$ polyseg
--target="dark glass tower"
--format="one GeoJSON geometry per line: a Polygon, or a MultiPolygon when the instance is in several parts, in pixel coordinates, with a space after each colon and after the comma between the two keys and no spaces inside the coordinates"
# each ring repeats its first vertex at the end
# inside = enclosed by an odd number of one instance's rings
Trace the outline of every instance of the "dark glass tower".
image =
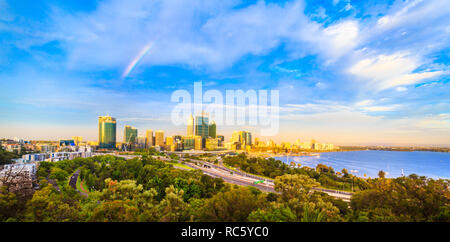
{"type": "Polygon", "coordinates": [[[209,119],[207,116],[203,115],[199,116],[196,116],[195,129],[195,134],[196,136],[200,136],[203,138],[207,138],[209,135],[209,119]]]}
{"type": "Polygon", "coordinates": [[[214,138],[216,138],[216,124],[213,120],[209,126],[209,137],[214,138]]]}
{"type": "Polygon", "coordinates": [[[126,125],[124,129],[124,143],[129,144],[135,144],[137,140],[137,129],[128,125],[126,125]]]}

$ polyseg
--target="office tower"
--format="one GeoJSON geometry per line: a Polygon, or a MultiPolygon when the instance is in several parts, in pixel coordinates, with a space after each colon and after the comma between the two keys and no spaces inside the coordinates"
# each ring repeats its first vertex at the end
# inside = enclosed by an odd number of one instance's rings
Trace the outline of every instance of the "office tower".
{"type": "Polygon", "coordinates": [[[127,144],[135,144],[137,140],[137,129],[131,126],[127,125],[124,128],[124,140],[123,142],[127,144]]]}
{"type": "Polygon", "coordinates": [[[180,135],[175,135],[173,136],[174,142],[177,142],[182,140],[182,136],[180,135]]]}
{"type": "Polygon", "coordinates": [[[172,144],[172,146],[171,150],[174,151],[182,151],[183,149],[183,142],[182,144],[181,140],[177,141],[176,140],[174,144],[172,144]]]}
{"type": "Polygon", "coordinates": [[[239,131],[234,131],[232,134],[232,136],[230,140],[232,142],[240,142],[240,135],[239,131]]]}
{"type": "Polygon", "coordinates": [[[100,148],[110,149],[114,149],[116,145],[116,119],[109,116],[100,116],[99,119],[99,138],[98,143],[100,148]]]}
{"type": "Polygon", "coordinates": [[[312,139],[311,142],[311,149],[315,149],[316,145],[316,140],[312,139]]]}
{"type": "Polygon", "coordinates": [[[146,137],[144,136],[138,136],[137,140],[138,148],[143,149],[145,148],[147,142],[146,141],[146,137]]]}
{"type": "Polygon", "coordinates": [[[251,145],[252,143],[252,137],[250,132],[244,131],[240,131],[238,132],[239,138],[239,140],[242,145],[251,145]]]}
{"type": "Polygon", "coordinates": [[[239,139],[242,146],[242,149],[243,147],[246,143],[246,132],[244,131],[239,131],[239,139]]]}
{"type": "Polygon", "coordinates": [[[166,145],[169,146],[173,144],[174,142],[174,140],[172,136],[167,136],[166,139],[166,145]]]}
{"type": "Polygon", "coordinates": [[[72,140],[73,139],[76,146],[78,146],[82,141],[82,137],[80,136],[72,136],[72,140]]]}
{"type": "Polygon", "coordinates": [[[250,132],[244,131],[235,131],[232,133],[231,142],[232,143],[238,143],[240,144],[242,149],[244,149],[246,145],[247,146],[251,146],[252,144],[252,136],[250,132]]]}
{"type": "Polygon", "coordinates": [[[249,132],[245,132],[245,145],[251,146],[252,144],[252,134],[249,132]]]}
{"type": "Polygon", "coordinates": [[[59,146],[75,146],[75,143],[73,139],[71,140],[59,140],[59,146]]]}
{"type": "Polygon", "coordinates": [[[195,140],[193,136],[183,136],[182,138],[183,150],[190,150],[195,148],[195,140]]]}
{"type": "Polygon", "coordinates": [[[255,143],[254,141],[256,147],[257,146],[259,145],[259,138],[255,138],[255,143]]]}
{"type": "Polygon", "coordinates": [[[224,140],[224,136],[222,135],[217,135],[217,138],[221,141],[223,142],[224,140]]]}
{"type": "Polygon", "coordinates": [[[147,130],[146,133],[146,137],[147,143],[146,148],[150,148],[150,147],[154,146],[153,137],[153,130],[147,130]]]}
{"type": "Polygon", "coordinates": [[[214,138],[216,138],[216,124],[213,120],[209,126],[209,137],[214,138]]]}
{"type": "Polygon", "coordinates": [[[194,146],[195,150],[202,150],[203,148],[203,140],[202,136],[194,136],[194,146]]]}
{"type": "Polygon", "coordinates": [[[156,131],[155,132],[155,146],[163,146],[164,144],[164,132],[162,130],[158,130],[156,131]]]}
{"type": "Polygon", "coordinates": [[[205,144],[205,149],[208,151],[212,151],[217,150],[217,149],[219,145],[219,140],[216,138],[207,138],[205,144]]]}
{"type": "Polygon", "coordinates": [[[225,146],[224,145],[224,136],[222,135],[217,135],[218,142],[218,146],[221,147],[225,146]]]}
{"type": "Polygon", "coordinates": [[[207,138],[209,135],[209,127],[208,129],[209,123],[209,119],[203,112],[202,115],[196,116],[195,121],[195,134],[196,136],[200,136],[203,138],[207,138]]]}
{"type": "Polygon", "coordinates": [[[189,119],[188,117],[187,130],[187,136],[193,136],[194,134],[194,119],[192,115],[190,115],[189,119]]]}

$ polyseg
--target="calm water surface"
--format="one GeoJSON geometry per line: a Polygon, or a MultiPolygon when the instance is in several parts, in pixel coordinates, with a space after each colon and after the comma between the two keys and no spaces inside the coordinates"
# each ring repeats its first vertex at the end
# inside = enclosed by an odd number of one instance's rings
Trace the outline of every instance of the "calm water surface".
{"type": "Polygon", "coordinates": [[[388,151],[369,150],[365,151],[328,152],[320,153],[320,157],[296,157],[292,156],[286,157],[273,157],[289,164],[292,162],[299,163],[303,166],[307,166],[315,168],[320,163],[333,167],[335,171],[341,171],[344,167],[349,171],[354,170],[352,174],[363,177],[365,173],[369,177],[378,177],[379,170],[387,171],[387,177],[398,177],[402,175],[402,169],[406,176],[413,173],[423,176],[434,178],[443,178],[450,179],[450,153],[440,152],[414,151],[415,152],[399,151],[388,151]]]}

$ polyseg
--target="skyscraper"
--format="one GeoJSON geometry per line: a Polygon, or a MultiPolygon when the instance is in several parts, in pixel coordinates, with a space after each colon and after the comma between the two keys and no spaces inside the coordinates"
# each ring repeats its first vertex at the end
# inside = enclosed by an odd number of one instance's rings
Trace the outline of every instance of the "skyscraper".
{"type": "Polygon", "coordinates": [[[146,148],[150,148],[150,147],[154,146],[153,139],[153,130],[148,130],[146,131],[146,135],[147,143],[146,148]]]}
{"type": "Polygon", "coordinates": [[[245,145],[250,145],[251,147],[252,143],[252,134],[249,132],[245,132],[245,145]]]}
{"type": "Polygon", "coordinates": [[[124,128],[124,140],[123,142],[128,144],[132,144],[136,143],[137,139],[137,129],[131,126],[127,125],[124,128]]]}
{"type": "Polygon", "coordinates": [[[191,114],[188,120],[187,127],[187,136],[193,136],[194,134],[194,119],[192,115],[191,114]]]}
{"type": "Polygon", "coordinates": [[[76,146],[78,146],[82,141],[82,136],[72,136],[72,140],[73,139],[76,146]]]}
{"type": "Polygon", "coordinates": [[[196,116],[195,121],[195,134],[196,136],[200,136],[203,138],[207,138],[209,135],[209,119],[203,112],[202,115],[196,116]]]}
{"type": "Polygon", "coordinates": [[[194,136],[185,136],[183,137],[182,138],[183,149],[185,150],[189,150],[194,149],[195,145],[195,141],[194,136]]]}
{"type": "Polygon", "coordinates": [[[194,136],[194,146],[195,150],[202,150],[203,148],[203,141],[204,139],[200,136],[194,136]]]}
{"type": "Polygon", "coordinates": [[[116,119],[109,116],[99,116],[99,146],[100,148],[111,149],[115,148],[116,142],[116,119]]]}
{"type": "Polygon", "coordinates": [[[241,142],[240,136],[240,132],[238,131],[233,131],[230,141],[233,142],[241,142]]]}
{"type": "Polygon", "coordinates": [[[252,136],[250,132],[244,131],[234,131],[232,134],[231,140],[229,141],[234,142],[236,142],[241,144],[241,148],[245,148],[243,147],[252,145],[252,136]]]}
{"type": "Polygon", "coordinates": [[[146,137],[144,136],[138,136],[137,139],[138,148],[143,149],[145,148],[147,142],[146,141],[146,137]]]}
{"type": "Polygon", "coordinates": [[[216,124],[213,120],[209,126],[209,137],[214,138],[216,138],[216,124]]]}
{"type": "Polygon", "coordinates": [[[223,142],[225,139],[223,135],[217,135],[217,138],[221,141],[223,142]]]}
{"type": "Polygon", "coordinates": [[[155,132],[155,146],[163,146],[164,144],[164,132],[162,130],[158,130],[156,131],[155,132]]]}
{"type": "Polygon", "coordinates": [[[171,136],[167,136],[166,139],[166,145],[170,146],[171,145],[174,143],[174,138],[171,136]]]}

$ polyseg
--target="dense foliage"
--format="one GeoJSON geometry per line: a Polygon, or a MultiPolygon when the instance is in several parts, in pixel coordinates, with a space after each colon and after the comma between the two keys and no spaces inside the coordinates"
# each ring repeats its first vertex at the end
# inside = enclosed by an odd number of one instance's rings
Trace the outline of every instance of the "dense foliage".
{"type": "Polygon", "coordinates": [[[377,179],[372,182],[369,189],[355,194],[352,198],[351,203],[351,207],[361,215],[366,216],[372,221],[450,221],[450,202],[449,181],[440,179],[438,180],[429,179],[415,175],[411,175],[408,177],[401,177],[393,179],[377,179]]]}
{"type": "Polygon", "coordinates": [[[273,178],[285,174],[299,174],[308,176],[317,180],[320,184],[320,186],[328,188],[351,191],[353,190],[357,191],[366,189],[369,187],[367,182],[365,180],[348,173],[347,169],[343,169],[339,177],[332,168],[322,164],[319,164],[315,170],[307,167],[297,168],[292,167],[280,161],[273,158],[249,158],[243,153],[236,156],[229,156],[224,158],[223,163],[232,167],[239,168],[243,171],[249,173],[273,178]]]}
{"type": "Polygon", "coordinates": [[[0,166],[3,165],[12,163],[12,159],[19,158],[20,158],[20,154],[19,156],[18,154],[13,152],[9,152],[4,150],[0,147],[0,166]]]}
{"type": "MultiPolygon", "coordinates": [[[[24,198],[1,187],[0,192],[0,221],[256,221],[301,221],[306,222],[329,221],[449,221],[449,199],[448,180],[435,180],[414,176],[393,179],[379,178],[366,181],[368,188],[355,194],[350,204],[319,192],[312,192],[312,188],[321,185],[308,171],[304,173],[291,169],[284,170],[285,173],[275,178],[275,193],[265,193],[255,188],[225,184],[222,179],[217,179],[204,175],[199,170],[191,171],[176,169],[171,165],[144,155],[141,159],[126,160],[112,156],[103,156],[50,163],[42,162],[38,171],[40,187],[31,198],[24,198]],[[67,184],[74,171],[80,171],[80,177],[91,190],[88,196],[83,196],[67,184]]],[[[284,166],[279,164],[278,169],[284,166]]]]}

